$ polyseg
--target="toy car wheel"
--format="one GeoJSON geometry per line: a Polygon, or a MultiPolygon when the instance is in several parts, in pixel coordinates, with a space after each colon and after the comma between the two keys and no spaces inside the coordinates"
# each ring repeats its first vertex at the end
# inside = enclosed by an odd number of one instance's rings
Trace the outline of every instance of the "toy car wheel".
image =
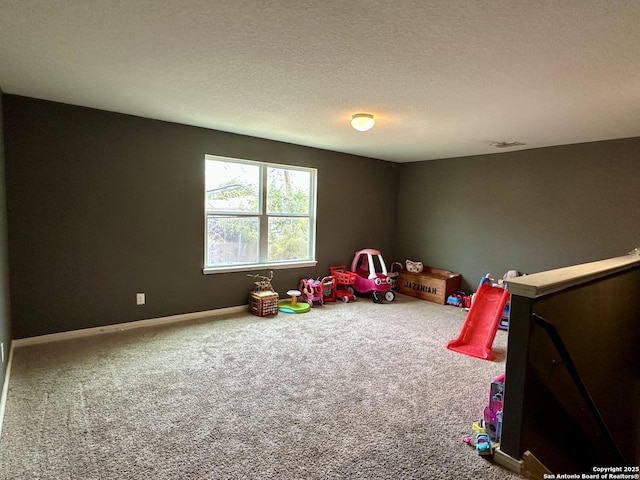
{"type": "Polygon", "coordinates": [[[372,294],[373,302],[379,304],[383,302],[383,297],[381,293],[377,291],[374,291],[372,294]]]}
{"type": "Polygon", "coordinates": [[[355,290],[352,286],[348,286],[347,289],[348,293],[352,295],[355,295],[355,290]]]}
{"type": "Polygon", "coordinates": [[[342,300],[344,303],[348,303],[349,301],[349,297],[348,295],[344,295],[343,297],[342,295],[342,300]]]}
{"type": "Polygon", "coordinates": [[[389,302],[391,302],[395,300],[395,293],[392,291],[386,291],[384,295],[385,300],[386,300],[389,302]]]}

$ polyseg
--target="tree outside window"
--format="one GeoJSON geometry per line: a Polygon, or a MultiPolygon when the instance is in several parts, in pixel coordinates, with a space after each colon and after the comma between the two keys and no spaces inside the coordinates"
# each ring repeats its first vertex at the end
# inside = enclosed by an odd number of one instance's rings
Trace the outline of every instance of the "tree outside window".
{"type": "Polygon", "coordinates": [[[206,155],[205,160],[205,220],[206,232],[205,271],[240,266],[284,264],[315,261],[315,215],[316,169],[263,163],[206,155]]]}

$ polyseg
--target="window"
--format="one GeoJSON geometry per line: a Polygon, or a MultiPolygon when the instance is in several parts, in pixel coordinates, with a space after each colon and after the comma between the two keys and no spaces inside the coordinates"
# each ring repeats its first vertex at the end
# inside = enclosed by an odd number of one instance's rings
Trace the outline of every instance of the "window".
{"type": "Polygon", "coordinates": [[[316,193],[316,169],[281,165],[205,155],[205,252],[204,273],[266,267],[272,268],[315,265],[316,193]]]}

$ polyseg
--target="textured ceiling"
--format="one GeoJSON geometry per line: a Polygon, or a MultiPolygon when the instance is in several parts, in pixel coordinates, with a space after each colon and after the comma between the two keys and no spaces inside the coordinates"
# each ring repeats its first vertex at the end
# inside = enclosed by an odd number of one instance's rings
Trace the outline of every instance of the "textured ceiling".
{"type": "Polygon", "coordinates": [[[635,136],[640,136],[640,1],[636,0],[395,0],[129,0],[0,0],[0,86],[4,92],[165,120],[399,162],[436,159],[635,136]],[[374,114],[378,124],[369,132],[357,132],[349,126],[350,115],[361,111],[374,114]],[[526,145],[496,150],[490,142],[519,141],[526,145]]]}

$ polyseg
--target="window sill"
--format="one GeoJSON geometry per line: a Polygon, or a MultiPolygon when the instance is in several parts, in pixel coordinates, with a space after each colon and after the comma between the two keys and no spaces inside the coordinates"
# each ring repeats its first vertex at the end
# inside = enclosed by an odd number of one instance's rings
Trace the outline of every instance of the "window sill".
{"type": "Polygon", "coordinates": [[[297,268],[303,268],[317,266],[317,261],[313,261],[290,262],[286,263],[260,264],[244,265],[214,268],[204,268],[202,273],[206,275],[211,274],[237,272],[263,270],[275,270],[297,268]]]}

